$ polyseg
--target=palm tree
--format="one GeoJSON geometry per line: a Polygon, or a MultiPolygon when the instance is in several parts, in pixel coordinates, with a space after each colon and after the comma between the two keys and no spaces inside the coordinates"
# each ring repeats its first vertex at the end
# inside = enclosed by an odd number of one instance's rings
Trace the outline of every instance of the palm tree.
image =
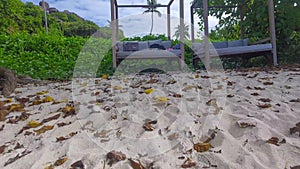
{"type": "MultiPolygon", "coordinates": [[[[107,20],[108,25],[106,27],[112,28],[112,22],[109,20],[107,20]]],[[[123,28],[123,25],[118,24],[118,28],[121,29],[119,28],[123,28]]]]}
{"type": "Polygon", "coordinates": [[[151,22],[152,20],[151,25],[150,35],[152,34],[153,26],[153,17],[154,13],[157,13],[159,17],[161,17],[161,13],[158,11],[156,6],[159,5],[161,5],[157,3],[157,0],[147,0],[147,6],[148,4],[147,10],[144,11],[143,14],[146,13],[150,13],[151,11],[151,22]]]}
{"type": "MultiPolygon", "coordinates": [[[[189,31],[189,25],[185,25],[184,23],[184,38],[190,38],[189,31]]],[[[173,36],[174,37],[177,39],[180,37],[180,25],[179,25],[175,28],[176,30],[173,36]]]]}

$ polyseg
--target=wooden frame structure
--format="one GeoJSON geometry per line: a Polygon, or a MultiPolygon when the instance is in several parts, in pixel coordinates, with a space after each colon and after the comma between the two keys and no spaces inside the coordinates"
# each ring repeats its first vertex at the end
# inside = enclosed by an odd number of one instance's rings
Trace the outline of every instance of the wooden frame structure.
{"type": "MultiPolygon", "coordinates": [[[[117,67],[116,50],[116,44],[119,39],[118,31],[119,29],[118,25],[119,13],[119,8],[143,8],[158,7],[162,7],[167,8],[167,34],[169,41],[171,38],[171,16],[170,18],[171,10],[171,5],[173,4],[174,0],[170,0],[168,4],[164,5],[157,5],[153,6],[147,5],[124,5],[118,4],[117,0],[110,0],[111,2],[111,13],[112,33],[112,43],[113,63],[113,67],[115,68],[117,67]]],[[[180,22],[180,40],[181,58],[181,66],[184,61],[184,0],[179,0],[179,6],[180,10],[179,14],[180,22]]]]}
{"type": "MultiPolygon", "coordinates": [[[[206,50],[208,45],[209,32],[208,21],[209,9],[216,8],[238,8],[242,9],[243,7],[247,2],[248,1],[245,1],[241,4],[237,6],[210,6],[208,0],[195,0],[191,6],[190,8],[191,12],[191,38],[193,43],[195,41],[194,28],[194,17],[195,9],[203,9],[204,27],[205,42],[206,50]]],[[[269,19],[270,39],[272,47],[271,51],[273,60],[272,61],[275,67],[278,65],[277,56],[276,38],[275,25],[274,7],[274,3],[273,0],[268,0],[268,11],[269,19]]],[[[241,28],[241,39],[244,39],[244,30],[245,29],[241,28]]],[[[209,53],[205,52],[205,57],[206,63],[209,63],[208,58],[208,54],[209,53]]],[[[243,14],[241,11],[240,14],[241,21],[243,21],[243,14]]]]}

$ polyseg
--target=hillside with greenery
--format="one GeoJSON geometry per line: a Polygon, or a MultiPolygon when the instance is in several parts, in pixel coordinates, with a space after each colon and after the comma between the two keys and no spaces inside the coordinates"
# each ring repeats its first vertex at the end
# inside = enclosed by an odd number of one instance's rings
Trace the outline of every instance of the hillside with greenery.
{"type": "MultiPolygon", "coordinates": [[[[30,2],[24,3],[20,0],[0,0],[0,66],[2,66],[14,70],[17,74],[24,75],[39,79],[70,79],[73,75],[73,70],[79,55],[82,55],[82,50],[90,37],[95,33],[96,33],[98,44],[111,44],[111,29],[108,27],[100,27],[91,21],[85,20],[73,12],[67,11],[57,11],[52,8],[52,12],[47,9],[47,18],[49,31],[46,35],[44,11],[42,6],[36,5],[30,2]]],[[[108,53],[100,57],[106,56],[103,61],[98,71],[99,74],[110,73],[112,70],[112,66],[111,57],[108,50],[108,53]]],[[[47,4],[47,8],[51,8],[51,4],[47,4]]],[[[122,30],[119,35],[123,36],[122,30]]],[[[96,49],[98,46],[92,46],[96,49]]]]}

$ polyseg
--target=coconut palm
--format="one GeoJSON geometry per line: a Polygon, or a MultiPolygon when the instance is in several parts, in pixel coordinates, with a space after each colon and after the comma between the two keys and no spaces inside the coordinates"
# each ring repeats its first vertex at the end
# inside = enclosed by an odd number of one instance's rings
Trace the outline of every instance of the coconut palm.
{"type": "MultiPolygon", "coordinates": [[[[112,28],[112,22],[109,20],[107,20],[108,25],[106,27],[112,28]]],[[[118,24],[118,28],[121,29],[119,28],[123,28],[123,25],[118,24]]]]}
{"type": "MultiPolygon", "coordinates": [[[[190,38],[189,31],[189,25],[185,25],[184,23],[184,38],[190,38]]],[[[173,36],[174,37],[177,39],[180,37],[180,25],[179,25],[174,29],[176,30],[173,36]]]]}
{"type": "Polygon", "coordinates": [[[156,6],[161,4],[157,3],[157,0],[147,0],[147,4],[148,4],[147,10],[146,10],[142,13],[150,13],[151,11],[151,26],[150,35],[152,34],[153,28],[153,19],[154,21],[153,17],[154,13],[157,13],[159,17],[161,17],[161,13],[158,11],[156,6]]]}

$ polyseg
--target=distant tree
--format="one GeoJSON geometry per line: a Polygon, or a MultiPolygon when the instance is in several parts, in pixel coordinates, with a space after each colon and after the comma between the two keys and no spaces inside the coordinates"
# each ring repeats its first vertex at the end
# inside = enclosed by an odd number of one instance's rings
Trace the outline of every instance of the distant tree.
{"type": "Polygon", "coordinates": [[[150,6],[146,8],[148,9],[143,12],[144,13],[151,13],[151,24],[150,35],[152,34],[153,28],[153,23],[154,19],[153,17],[154,13],[157,13],[160,18],[161,16],[161,15],[160,11],[158,11],[156,6],[161,4],[157,3],[157,0],[147,0],[147,4],[150,6]]]}
{"type": "MultiPolygon", "coordinates": [[[[112,28],[112,22],[109,20],[107,20],[108,25],[106,27],[112,28]]],[[[118,24],[119,29],[120,28],[123,28],[123,25],[118,24]]]]}
{"type": "Polygon", "coordinates": [[[41,1],[40,0],[39,5],[44,11],[44,6],[46,11],[47,10],[50,8],[49,2],[48,4],[46,1],[41,1]]]}
{"type": "MultiPolygon", "coordinates": [[[[184,33],[184,38],[190,38],[189,31],[189,25],[185,25],[184,23],[184,31],[183,29],[184,33]]],[[[180,25],[179,25],[174,29],[176,30],[173,36],[174,37],[177,39],[179,39],[180,35],[180,25]]]]}

